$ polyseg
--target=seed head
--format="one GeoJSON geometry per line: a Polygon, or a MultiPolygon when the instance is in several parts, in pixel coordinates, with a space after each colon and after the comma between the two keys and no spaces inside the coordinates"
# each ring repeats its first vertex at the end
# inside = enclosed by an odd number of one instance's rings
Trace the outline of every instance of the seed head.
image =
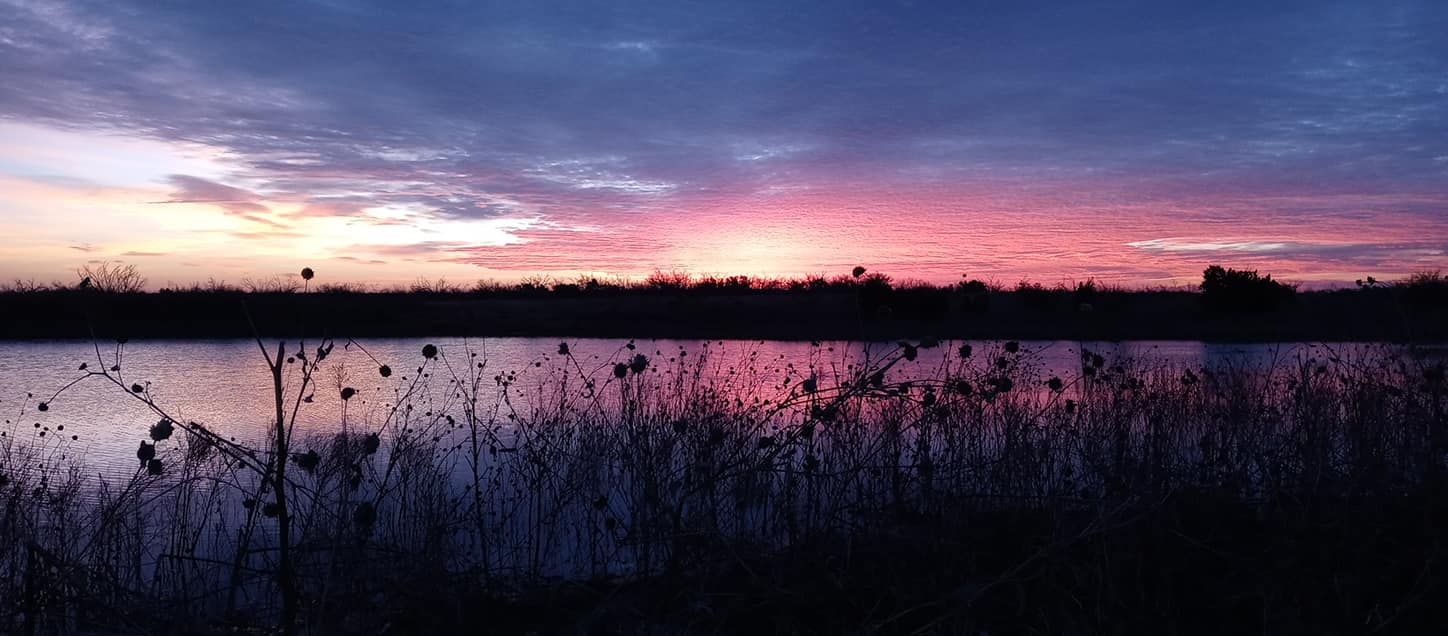
{"type": "Polygon", "coordinates": [[[149,434],[150,438],[154,441],[160,441],[169,438],[173,432],[173,422],[168,418],[163,418],[154,425],[150,427],[149,434]]]}
{"type": "Polygon", "coordinates": [[[649,360],[644,354],[636,354],[629,363],[629,369],[636,374],[641,374],[648,368],[649,360]]]}
{"type": "Polygon", "coordinates": [[[309,450],[307,453],[294,456],[293,461],[306,472],[311,473],[315,471],[320,461],[320,455],[314,450],[309,450]]]}
{"type": "Polygon", "coordinates": [[[817,380],[816,376],[812,374],[809,378],[805,379],[801,384],[801,389],[806,393],[812,393],[816,391],[818,387],[817,384],[817,380]]]}
{"type": "Polygon", "coordinates": [[[136,455],[142,465],[144,465],[155,457],[156,450],[154,444],[149,443],[142,441],[137,451],[136,455]]]}

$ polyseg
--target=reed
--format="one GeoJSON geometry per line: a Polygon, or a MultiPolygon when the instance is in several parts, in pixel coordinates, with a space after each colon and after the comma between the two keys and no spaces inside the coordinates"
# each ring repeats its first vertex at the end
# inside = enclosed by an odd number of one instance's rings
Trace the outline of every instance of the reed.
{"type": "Polygon", "coordinates": [[[1442,494],[1448,443],[1443,366],[1397,349],[1287,360],[1265,367],[1182,368],[1082,351],[1078,370],[1057,377],[1018,342],[955,343],[926,340],[844,350],[818,344],[804,362],[727,352],[717,345],[650,351],[630,341],[606,359],[583,359],[562,342],[527,369],[495,369],[481,347],[425,348],[415,360],[334,370],[330,344],[266,348],[277,398],[270,438],[239,444],[198,423],[180,421],[122,374],[125,344],[66,389],[24,408],[65,408],[68,391],[104,390],[148,404],[159,419],[146,438],[153,451],[126,480],[97,476],[59,432],[8,425],[0,449],[0,623],[19,632],[203,630],[262,625],[321,633],[362,633],[388,623],[404,629],[461,627],[482,620],[501,629],[767,629],[773,631],[1032,631],[1099,633],[1116,624],[1177,634],[1240,629],[1292,630],[1343,623],[1393,630],[1443,618],[1426,599],[1441,591],[1435,524],[1447,518],[1442,494]],[[322,390],[338,390],[349,405],[335,433],[295,431],[296,413],[322,390]]]}

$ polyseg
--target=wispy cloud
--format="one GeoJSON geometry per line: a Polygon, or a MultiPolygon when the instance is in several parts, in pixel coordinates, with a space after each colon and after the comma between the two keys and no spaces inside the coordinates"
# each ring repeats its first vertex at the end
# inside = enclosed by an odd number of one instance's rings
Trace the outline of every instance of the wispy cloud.
{"type": "Polygon", "coordinates": [[[1129,242],[1129,246],[1147,251],[1212,253],[1268,253],[1300,250],[1305,246],[1283,241],[1197,241],[1169,238],[1129,242]]]}
{"type": "Polygon", "coordinates": [[[155,202],[159,204],[204,204],[214,206],[237,218],[282,230],[289,228],[287,224],[269,217],[273,210],[263,204],[264,198],[256,193],[193,176],[179,174],[168,176],[168,182],[177,190],[170,200],[155,202]]]}
{"type": "Polygon", "coordinates": [[[387,264],[387,261],[380,259],[367,259],[344,255],[332,257],[336,260],[354,263],[372,265],[383,265],[387,264]]]}

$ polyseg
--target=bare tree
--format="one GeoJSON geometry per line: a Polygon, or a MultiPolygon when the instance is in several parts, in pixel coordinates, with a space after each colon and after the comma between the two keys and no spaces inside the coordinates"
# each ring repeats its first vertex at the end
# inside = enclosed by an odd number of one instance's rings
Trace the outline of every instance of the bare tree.
{"type": "Polygon", "coordinates": [[[83,265],[76,270],[82,288],[91,288],[101,292],[120,293],[133,293],[143,291],[147,282],[146,278],[140,274],[134,265],[100,261],[102,262],[83,265]]]}

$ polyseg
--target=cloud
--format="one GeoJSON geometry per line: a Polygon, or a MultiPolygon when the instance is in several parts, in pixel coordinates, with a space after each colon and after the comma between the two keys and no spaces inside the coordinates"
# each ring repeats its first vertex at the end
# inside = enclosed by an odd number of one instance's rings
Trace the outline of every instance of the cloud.
{"type": "MultiPolygon", "coordinates": [[[[529,245],[464,247],[441,252],[484,266],[632,267],[667,261],[671,238],[634,234],[639,215],[668,215],[672,227],[701,230],[720,200],[744,202],[737,214],[777,214],[757,200],[779,194],[876,185],[882,222],[919,222],[923,234],[939,223],[893,203],[913,192],[969,184],[990,186],[1003,198],[1050,199],[1062,206],[1037,213],[1042,232],[1078,200],[1256,198],[1295,193],[1448,198],[1448,39],[1448,4],[1426,0],[1289,0],[1273,3],[1016,3],[990,6],[927,0],[843,7],[831,1],[709,3],[645,0],[584,4],[528,3],[500,10],[486,2],[419,7],[369,0],[282,3],[262,9],[242,3],[56,2],[13,4],[0,30],[0,119],[205,146],[234,165],[224,179],[172,174],[173,202],[205,203],[269,229],[235,234],[246,241],[282,237],[298,218],[352,217],[365,224],[407,223],[401,217],[463,222],[532,217],[600,228],[590,236],[541,231],[523,234],[529,245]]],[[[1163,241],[1217,225],[1183,213],[1182,232],[1111,241],[1116,269],[1139,254],[1320,254],[1295,235],[1264,243],[1203,240],[1194,246],[1163,241]]],[[[997,224],[1015,206],[968,211],[997,224]]],[[[1321,209],[1295,208],[1281,212],[1311,224],[1321,209]]],[[[1100,205],[1099,218],[1136,213],[1123,206],[1100,205]]],[[[1387,208],[1374,214],[1389,224],[1405,212],[1387,208]]],[[[1009,266],[1010,259],[998,254],[970,258],[1009,266]]]]}
{"type": "Polygon", "coordinates": [[[1330,172],[1355,182],[1387,182],[1441,175],[1446,113],[1440,91],[1444,52],[1431,35],[1448,12],[1435,2],[1394,2],[1396,11],[1366,11],[1353,2],[1291,3],[1269,9],[1221,11],[1149,4],[1105,11],[1093,6],[983,11],[925,3],[856,13],[822,2],[662,10],[645,1],[559,13],[545,3],[501,15],[482,6],[426,10],[353,2],[277,6],[260,22],[255,9],[226,5],[176,9],[153,3],[121,3],[67,13],[20,11],[2,70],[11,85],[0,105],[9,114],[71,125],[115,127],[225,147],[252,164],[255,178],[302,179],[321,191],[348,173],[381,176],[390,184],[463,184],[481,196],[505,190],[660,192],[692,185],[717,187],[778,176],[735,148],[752,145],[804,149],[775,159],[800,170],[868,171],[881,179],[924,163],[945,174],[1014,171],[1025,175],[1170,173],[1215,181],[1268,169],[1272,179],[1298,182],[1330,172]],[[619,157],[616,174],[566,178],[534,168],[601,156],[619,157]],[[496,174],[527,175],[511,184],[492,183],[496,174]],[[97,34],[77,42],[76,31],[97,34]]]}
{"type": "Polygon", "coordinates": [[[263,230],[261,231],[234,231],[225,233],[230,237],[245,241],[270,241],[278,239],[288,239],[305,237],[304,233],[292,231],[281,230],[273,231],[263,230]]]}
{"type": "Polygon", "coordinates": [[[229,210],[244,212],[270,212],[269,208],[259,203],[264,199],[259,195],[249,191],[221,184],[198,177],[177,174],[168,176],[168,180],[177,190],[173,198],[165,203],[205,203],[216,204],[229,210]]]}
{"type": "Polygon", "coordinates": [[[338,256],[333,258],[337,260],[361,264],[376,265],[383,265],[387,264],[387,261],[380,259],[366,259],[350,256],[338,256]]]}
{"type": "Polygon", "coordinates": [[[1233,241],[1193,239],[1165,238],[1131,242],[1129,246],[1143,251],[1201,257],[1208,259],[1227,259],[1231,262],[1309,263],[1327,266],[1353,266],[1365,268],[1380,267],[1397,263],[1419,263],[1428,264],[1448,257],[1448,239],[1430,240],[1360,241],[1313,242],[1290,240],[1251,240],[1233,241]]]}
{"type": "Polygon", "coordinates": [[[234,217],[281,230],[287,229],[289,225],[263,215],[269,215],[273,212],[269,207],[263,204],[264,198],[256,193],[190,175],[173,174],[166,179],[176,190],[171,199],[156,203],[165,204],[175,204],[180,203],[213,205],[234,217]]]}
{"type": "Polygon", "coordinates": [[[376,245],[361,245],[353,246],[345,251],[351,252],[376,255],[407,261],[431,261],[444,262],[453,260],[457,254],[476,248],[476,244],[453,241],[425,241],[410,244],[376,245]]]}
{"type": "Polygon", "coordinates": [[[1210,253],[1224,252],[1257,253],[1266,253],[1290,251],[1299,251],[1304,247],[1312,247],[1281,241],[1196,241],[1168,238],[1129,242],[1128,246],[1149,251],[1210,253]]]}
{"type": "Polygon", "coordinates": [[[657,269],[679,268],[686,266],[672,259],[656,238],[619,232],[589,232],[541,230],[526,230],[516,233],[522,242],[515,245],[493,246],[456,246],[444,252],[447,260],[495,270],[531,272],[558,271],[580,272],[597,270],[599,262],[606,262],[619,271],[648,272],[657,269]],[[529,244],[546,243],[552,248],[546,252],[538,250],[529,244]]]}

